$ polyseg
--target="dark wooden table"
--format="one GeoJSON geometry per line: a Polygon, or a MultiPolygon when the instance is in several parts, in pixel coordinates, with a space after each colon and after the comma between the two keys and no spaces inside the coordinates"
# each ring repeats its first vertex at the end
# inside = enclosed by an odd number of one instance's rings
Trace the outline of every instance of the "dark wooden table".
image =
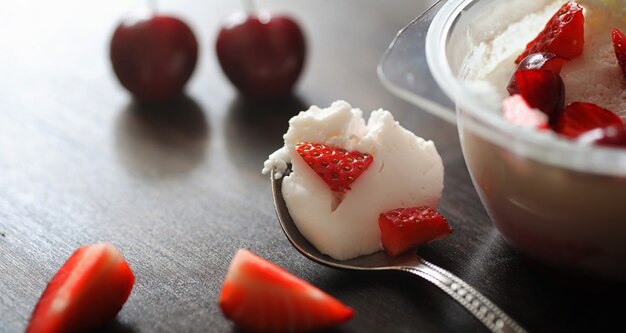
{"type": "Polygon", "coordinates": [[[446,167],[445,189],[440,207],[455,229],[453,235],[419,250],[424,257],[458,275],[494,301],[531,331],[542,332],[599,330],[619,324],[625,287],[592,280],[559,281],[511,250],[491,224],[473,188],[463,160],[455,128],[386,92],[376,76],[376,64],[396,32],[429,5],[425,1],[260,1],[260,6],[297,16],[307,34],[309,50],[306,69],[292,99],[274,107],[255,105],[242,101],[221,72],[214,53],[214,43],[220,18],[239,8],[238,1],[161,1],[161,9],[184,18],[196,32],[200,45],[200,60],[186,91],[186,97],[165,112],[152,112],[136,105],[114,78],[108,59],[108,41],[119,18],[141,2],[60,0],[31,2],[3,1],[0,11],[0,332],[23,332],[31,312],[48,280],[79,245],[108,240],[123,250],[137,277],[130,299],[106,332],[229,332],[237,330],[222,315],[216,303],[228,264],[236,250],[245,247],[289,270],[355,308],[356,317],[336,332],[461,332],[484,331],[483,327],[451,299],[423,280],[399,273],[366,274],[337,271],[308,262],[289,245],[278,225],[272,205],[269,180],[259,172],[266,156],[281,145],[288,118],[312,104],[323,106],[342,98],[367,111],[382,107],[391,110],[404,126],[436,142],[446,167]]]}

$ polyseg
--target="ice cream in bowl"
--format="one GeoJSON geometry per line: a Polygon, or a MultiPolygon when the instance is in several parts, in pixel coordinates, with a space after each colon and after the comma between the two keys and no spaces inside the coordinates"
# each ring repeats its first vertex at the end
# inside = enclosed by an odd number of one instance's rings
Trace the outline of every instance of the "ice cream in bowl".
{"type": "Polygon", "coordinates": [[[573,2],[546,0],[521,1],[475,0],[451,0],[439,2],[403,29],[391,44],[380,63],[379,72],[382,81],[392,92],[426,110],[456,124],[465,160],[477,192],[492,221],[510,245],[527,256],[554,267],[609,279],[626,280],[626,158],[624,120],[626,115],[626,37],[621,32],[626,30],[626,8],[621,1],[585,1],[573,2]]]}

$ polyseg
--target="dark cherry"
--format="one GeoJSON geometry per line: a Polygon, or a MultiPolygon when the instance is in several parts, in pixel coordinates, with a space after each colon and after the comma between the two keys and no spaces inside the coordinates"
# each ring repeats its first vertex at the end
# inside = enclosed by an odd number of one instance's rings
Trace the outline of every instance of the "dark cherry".
{"type": "Polygon", "coordinates": [[[110,45],[110,57],[114,71],[122,85],[134,95],[139,101],[151,103],[160,103],[167,102],[179,96],[195,68],[198,50],[197,40],[188,25],[179,19],[166,16],[157,15],[142,17],[129,17],[122,21],[115,30],[110,45]]]}
{"type": "Polygon", "coordinates": [[[226,76],[243,95],[250,98],[260,100],[271,100],[284,98],[290,94],[303,68],[305,57],[305,39],[302,31],[297,23],[288,16],[271,16],[267,14],[262,14],[258,16],[237,13],[228,17],[223,23],[218,35],[216,43],[216,51],[219,62],[226,76]]]}
{"type": "MultiPolygon", "coordinates": [[[[535,69],[542,69],[551,71],[556,73],[560,73],[562,68],[569,60],[551,53],[543,52],[531,54],[524,58],[517,67],[516,71],[535,69]]],[[[507,87],[507,91],[512,95],[520,93],[519,92],[516,82],[515,75],[513,75],[507,87]]]]}
{"type": "Polygon", "coordinates": [[[563,81],[559,74],[552,71],[540,69],[525,70],[517,71],[514,75],[517,84],[518,92],[531,107],[538,109],[548,115],[550,125],[553,125],[557,120],[564,107],[565,90],[563,81]]]}

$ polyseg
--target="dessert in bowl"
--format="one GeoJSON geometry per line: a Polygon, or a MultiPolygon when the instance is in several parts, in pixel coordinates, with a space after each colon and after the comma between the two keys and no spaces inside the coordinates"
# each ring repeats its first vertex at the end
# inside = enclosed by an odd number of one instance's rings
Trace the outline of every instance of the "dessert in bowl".
{"type": "MultiPolygon", "coordinates": [[[[439,3],[414,21],[398,35],[381,61],[379,71],[382,80],[392,92],[445,119],[456,122],[466,163],[476,189],[490,217],[503,236],[512,246],[533,258],[549,264],[612,279],[626,280],[626,206],[620,202],[626,193],[626,150],[583,143],[550,131],[513,124],[502,116],[502,100],[507,97],[507,82],[516,70],[515,60],[566,1],[543,1],[451,0],[439,3]]],[[[588,68],[593,62],[588,51],[600,38],[593,35],[599,28],[589,25],[585,37],[585,48],[581,57],[565,64],[560,75],[565,80],[566,102],[578,101],[604,103],[608,98],[597,98],[602,82],[615,82],[616,91],[602,96],[621,98],[620,93],[626,86],[616,59],[611,66],[588,68]]],[[[585,1],[586,15],[590,6],[595,11],[586,24],[606,25],[605,15],[615,15],[608,3],[585,1]]],[[[620,103],[609,102],[602,106],[614,108],[620,103]]],[[[626,110],[612,110],[623,117],[626,110]]],[[[611,43],[611,30],[604,37],[611,43]]]]}

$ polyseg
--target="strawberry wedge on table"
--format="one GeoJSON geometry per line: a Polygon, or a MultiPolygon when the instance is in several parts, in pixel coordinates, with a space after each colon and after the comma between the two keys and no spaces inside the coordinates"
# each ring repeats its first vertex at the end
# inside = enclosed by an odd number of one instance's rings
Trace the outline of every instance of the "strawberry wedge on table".
{"type": "Polygon", "coordinates": [[[27,328],[26,333],[85,332],[90,332],[103,326],[118,314],[130,293],[134,282],[134,276],[128,264],[119,250],[109,243],[100,243],[80,247],[65,263],[47,285],[34,310],[27,328]]]}
{"type": "Polygon", "coordinates": [[[381,232],[381,239],[385,252],[391,256],[397,256],[426,243],[450,234],[452,230],[445,218],[432,208],[423,206],[421,207],[399,208],[380,214],[378,222],[381,232]]]}
{"type": "Polygon", "coordinates": [[[316,330],[330,327],[345,322],[353,316],[353,310],[312,285],[296,277],[275,264],[259,257],[247,250],[241,249],[236,254],[232,261],[225,279],[218,303],[225,316],[235,322],[242,330],[260,332],[299,332],[316,330]]]}

